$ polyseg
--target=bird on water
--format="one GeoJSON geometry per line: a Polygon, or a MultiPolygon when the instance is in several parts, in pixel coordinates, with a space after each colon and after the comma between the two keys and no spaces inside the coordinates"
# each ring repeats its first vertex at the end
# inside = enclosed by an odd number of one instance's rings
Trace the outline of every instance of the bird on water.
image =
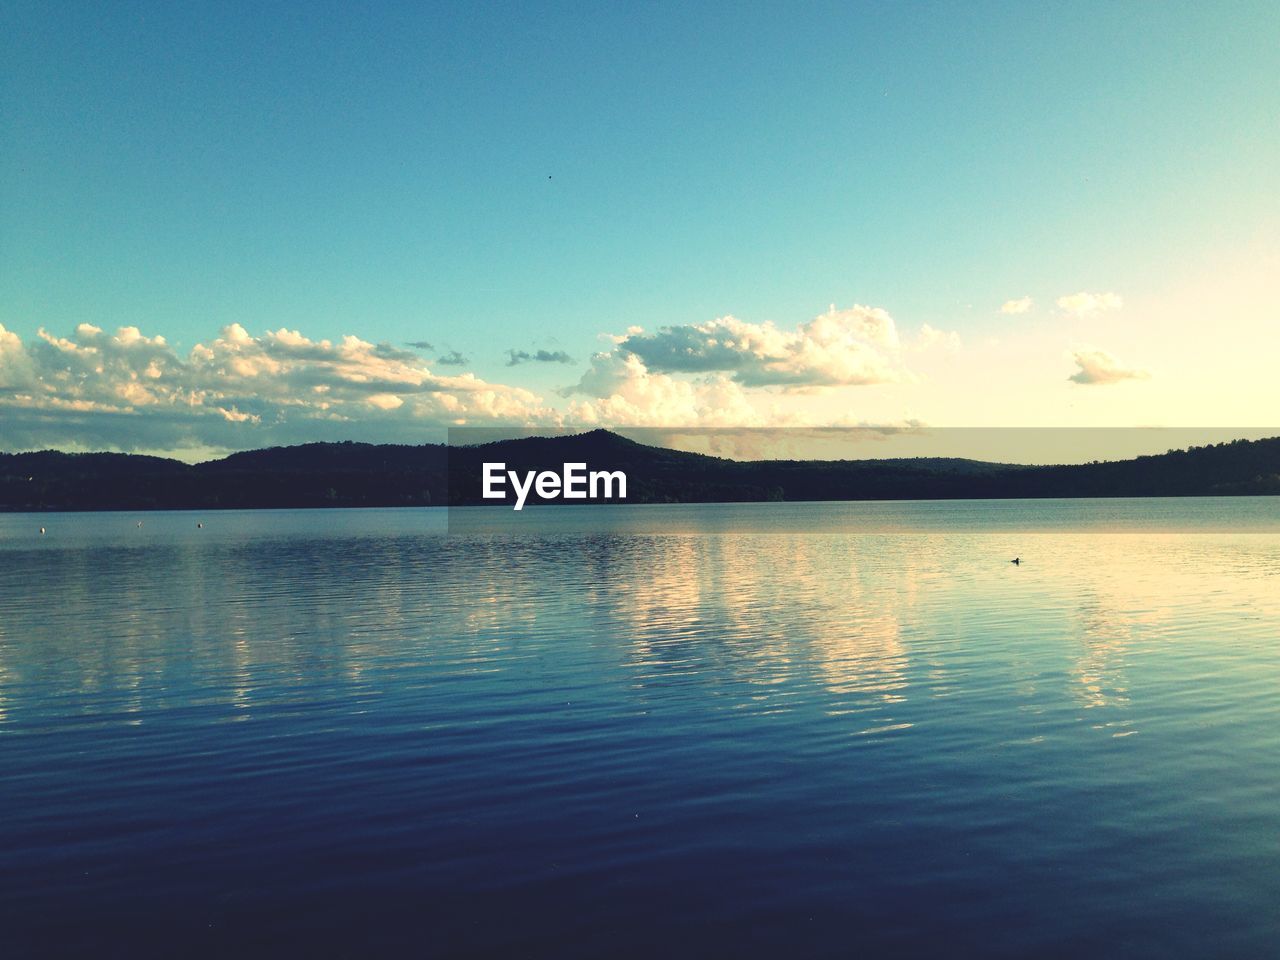
{"type": "Polygon", "coordinates": [[[1016,565],[1020,565],[1020,557],[1014,557],[1010,562],[1016,565]]]}

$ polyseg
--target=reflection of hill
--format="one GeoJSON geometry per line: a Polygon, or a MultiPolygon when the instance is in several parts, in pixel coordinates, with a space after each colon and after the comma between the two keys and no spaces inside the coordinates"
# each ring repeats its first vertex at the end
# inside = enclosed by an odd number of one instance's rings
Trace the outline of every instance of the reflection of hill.
{"type": "Polygon", "coordinates": [[[1032,467],[949,458],[819,461],[780,460],[743,462],[643,445],[602,430],[572,436],[507,440],[471,447],[317,444],[252,451],[193,466],[161,458],[113,454],[0,454],[0,510],[373,506],[412,506],[479,503],[482,462],[499,461],[516,471],[560,469],[564,462],[586,462],[593,469],[623,470],[627,475],[629,502],[711,502],[1157,496],[1280,494],[1280,438],[1226,443],[1127,460],[1076,465],[1032,467]]]}

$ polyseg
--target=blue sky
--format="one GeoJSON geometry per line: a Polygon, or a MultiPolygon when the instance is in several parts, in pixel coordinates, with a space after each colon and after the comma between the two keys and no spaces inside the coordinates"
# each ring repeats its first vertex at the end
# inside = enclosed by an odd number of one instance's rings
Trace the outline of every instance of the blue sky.
{"type": "MultiPolygon", "coordinates": [[[[199,447],[256,446],[283,413],[245,381],[224,389],[188,379],[98,412],[142,419],[177,402],[246,414],[236,436],[68,426],[38,434],[31,410],[105,401],[118,382],[76,394],[73,350],[38,356],[56,338],[82,348],[125,327],[163,341],[179,362],[235,323],[252,338],[285,328],[314,343],[351,337],[400,349],[415,341],[429,377],[465,376],[534,396],[491,416],[658,422],[746,403],[759,419],[998,422],[1009,406],[995,384],[1027,396],[1021,372],[1044,363],[1045,388],[1026,416],[1059,423],[1239,422],[1275,396],[1240,355],[1277,347],[1268,282],[1280,238],[1280,91],[1274,59],[1280,27],[1276,4],[637,4],[629,5],[223,4],[10,4],[0,25],[0,322],[9,338],[8,366],[0,365],[0,448],[34,444],[199,447]],[[723,316],[793,334],[785,375],[759,375],[757,358],[658,370],[602,336],[672,327],[698,334],[723,316]],[[805,325],[833,306],[886,311],[897,339],[864,341],[862,327],[841,327],[861,353],[837,375],[807,352],[805,325]],[[1171,347],[1204,358],[1205,303],[1242,337],[1270,336],[1186,373],[1171,347]],[[900,356],[926,327],[945,338],[946,356],[900,356]],[[638,376],[651,378],[624,406],[600,391],[638,376]],[[1082,313],[1057,301],[1082,293],[1116,299],[1082,313]],[[692,406],[661,405],[672,391],[712,391],[692,406]],[[575,360],[510,363],[511,350],[575,360]],[[1089,351],[1106,353],[1119,377],[1089,366],[1089,351]],[[598,351],[612,364],[586,388],[598,351]],[[1026,297],[1028,310],[1002,314],[1001,304],[1026,297]],[[738,393],[713,401],[719,377],[738,393]],[[455,350],[466,364],[438,364],[455,350]]],[[[294,417],[271,438],[316,439],[342,429],[294,417]]],[[[460,418],[401,403],[397,430],[460,418]]],[[[348,402],[335,414],[357,434],[365,421],[348,402]]],[[[356,359],[335,377],[383,376],[356,359]]],[[[471,386],[431,381],[414,387],[473,393],[471,386]]]]}

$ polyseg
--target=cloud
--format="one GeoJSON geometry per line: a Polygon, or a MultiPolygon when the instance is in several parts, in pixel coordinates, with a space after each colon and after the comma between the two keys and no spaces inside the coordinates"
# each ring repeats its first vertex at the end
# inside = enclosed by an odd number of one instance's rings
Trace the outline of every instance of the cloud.
{"type": "Polygon", "coordinates": [[[893,319],[882,309],[857,305],[841,311],[832,306],[828,311],[788,332],[771,323],[753,324],[728,316],[700,324],[664,327],[652,334],[632,330],[618,342],[618,350],[638,357],[649,370],[660,373],[724,373],[743,386],[773,386],[795,388],[886,383],[907,379],[896,357],[900,344],[893,319]]]}
{"type": "MultiPolygon", "coordinates": [[[[847,386],[914,381],[905,361],[927,350],[958,350],[959,336],[926,325],[903,339],[887,311],[857,306],[827,312],[787,330],[725,317],[702,324],[666,327],[650,335],[638,327],[606,338],[610,347],[592,357],[576,382],[560,391],[554,406],[519,386],[485,381],[462,369],[467,359],[455,350],[430,360],[409,349],[350,336],[316,340],[288,327],[255,334],[234,323],[181,354],[162,336],[149,336],[134,326],[110,333],[86,323],[64,337],[42,329],[27,340],[0,326],[0,447],[6,450],[41,448],[216,452],[324,440],[418,443],[442,439],[443,429],[452,425],[727,427],[829,424],[833,406],[801,396],[847,386]]],[[[512,364],[574,362],[557,344],[555,350],[509,351],[512,364]]],[[[850,416],[849,405],[839,404],[839,416],[850,416]]]]}
{"type": "Polygon", "coordinates": [[[814,420],[778,403],[781,394],[802,394],[842,387],[915,380],[902,361],[907,354],[938,348],[952,351],[960,349],[959,335],[924,325],[916,336],[901,340],[892,317],[883,309],[861,306],[841,310],[834,308],[788,331],[771,323],[753,324],[728,316],[699,324],[667,326],[651,334],[636,326],[610,338],[613,348],[594,355],[579,381],[560,392],[571,401],[567,422],[657,427],[708,426],[814,425],[814,420]]]}
{"type": "Polygon", "coordinates": [[[434,346],[431,342],[424,340],[406,342],[406,346],[416,349],[430,352],[435,350],[434,346]]]}
{"type": "Polygon", "coordinates": [[[33,387],[36,382],[34,366],[24,348],[20,338],[0,324],[0,401],[6,391],[33,387]]]}
{"type": "Polygon", "coordinates": [[[908,349],[916,351],[923,351],[939,347],[949,353],[958,352],[962,346],[961,338],[957,332],[939,330],[926,323],[921,328],[917,336],[907,344],[908,349]]]}
{"type": "Polygon", "coordinates": [[[1079,369],[1067,379],[1073,382],[1084,385],[1105,385],[1131,379],[1150,379],[1150,373],[1145,370],[1126,366],[1106,351],[1086,349],[1073,352],[1073,359],[1079,369]]]}
{"type": "Polygon", "coordinates": [[[551,351],[540,349],[533,353],[522,350],[509,349],[507,352],[509,356],[506,366],[514,366],[527,362],[570,364],[577,362],[563,350],[551,351]]]}
{"type": "Polygon", "coordinates": [[[517,387],[486,382],[469,373],[445,376],[434,373],[415,353],[353,337],[318,341],[286,328],[254,336],[235,323],[181,357],[162,336],[147,337],[137,327],[122,327],[113,334],[83,323],[67,338],[41,331],[29,344],[0,325],[0,409],[6,450],[59,446],[144,450],[188,448],[233,449],[357,436],[389,442],[422,442],[424,428],[462,423],[549,423],[558,417],[532,393],[517,387]]]}
{"type": "Polygon", "coordinates": [[[1123,306],[1122,296],[1112,292],[1094,293],[1082,291],[1077,293],[1059,297],[1055,303],[1061,310],[1077,318],[1084,318],[1119,309],[1123,306]]]}
{"type": "Polygon", "coordinates": [[[750,401],[745,390],[737,383],[722,375],[693,381],[650,371],[638,355],[622,351],[596,353],[579,383],[565,391],[566,396],[583,395],[589,398],[570,403],[569,421],[584,425],[685,426],[705,425],[750,426],[767,422],[750,401]]]}
{"type": "MultiPolygon", "coordinates": [[[[1008,315],[1019,315],[1027,312],[1033,307],[1033,299],[1029,296],[1025,296],[1020,298],[1007,300],[1000,306],[1000,313],[1008,315]]],[[[1062,305],[1060,300],[1058,305],[1062,305]]]]}

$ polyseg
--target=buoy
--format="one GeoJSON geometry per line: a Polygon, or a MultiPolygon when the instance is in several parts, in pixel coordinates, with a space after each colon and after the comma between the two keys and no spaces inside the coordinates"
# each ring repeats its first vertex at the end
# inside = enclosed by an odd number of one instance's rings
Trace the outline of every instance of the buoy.
{"type": "Polygon", "coordinates": [[[203,526],[202,522],[198,522],[197,524],[197,528],[202,528],[203,526]]]}
{"type": "Polygon", "coordinates": [[[46,533],[46,528],[42,525],[39,529],[40,534],[43,535],[46,533]]]}

